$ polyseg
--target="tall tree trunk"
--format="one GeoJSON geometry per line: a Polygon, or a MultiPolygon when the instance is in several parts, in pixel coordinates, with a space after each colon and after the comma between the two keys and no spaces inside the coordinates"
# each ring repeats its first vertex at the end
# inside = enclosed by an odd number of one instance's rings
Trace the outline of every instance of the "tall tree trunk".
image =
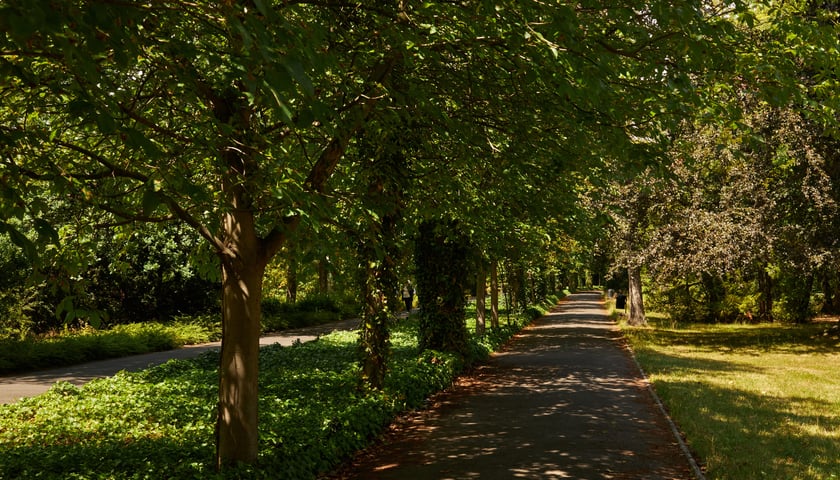
{"type": "Polygon", "coordinates": [[[228,248],[232,255],[222,255],[222,277],[223,287],[222,310],[222,344],[220,360],[219,397],[216,433],[217,437],[217,467],[221,468],[228,464],[240,462],[250,463],[256,461],[258,450],[257,420],[258,416],[258,365],[262,284],[266,261],[259,253],[262,249],[254,229],[253,218],[250,212],[235,211],[226,216],[224,224],[228,248]]]}
{"type": "Polygon", "coordinates": [[[769,322],[773,320],[773,282],[767,270],[766,265],[758,270],[758,287],[759,291],[758,308],[759,309],[758,316],[759,321],[769,322]]]}
{"type": "Polygon", "coordinates": [[[319,293],[322,295],[327,295],[329,292],[329,272],[327,264],[327,260],[322,258],[318,262],[318,277],[319,293]]]}
{"type": "Polygon", "coordinates": [[[289,259],[286,274],[286,298],[289,303],[295,303],[297,299],[298,287],[298,277],[297,273],[298,261],[296,257],[296,249],[292,249],[289,253],[289,259]]]}
{"type": "Polygon", "coordinates": [[[628,269],[629,285],[629,293],[628,297],[629,307],[629,311],[628,324],[635,326],[645,325],[646,321],[644,309],[642,292],[641,267],[632,267],[628,269]]]}
{"type": "Polygon", "coordinates": [[[476,278],[476,334],[480,336],[484,336],[486,329],[486,286],[486,270],[483,260],[479,260],[478,265],[478,272],[476,278]]]}
{"type": "Polygon", "coordinates": [[[465,355],[468,348],[468,335],[465,319],[465,300],[464,291],[471,285],[471,276],[467,259],[471,250],[468,237],[462,233],[456,221],[424,221],[419,228],[419,234],[415,246],[415,256],[417,288],[420,293],[419,344],[421,350],[433,349],[465,355]]]}
{"type": "Polygon", "coordinates": [[[494,260],[491,265],[491,270],[490,274],[491,278],[490,290],[491,302],[491,328],[499,328],[499,292],[498,269],[498,263],[494,260]]]}
{"type": "Polygon", "coordinates": [[[705,293],[706,301],[706,305],[708,313],[706,320],[712,322],[716,322],[724,320],[723,315],[723,304],[726,294],[725,286],[721,277],[717,274],[701,272],[701,281],[705,293]]]}
{"type": "Polygon", "coordinates": [[[388,324],[395,312],[399,311],[401,306],[396,294],[397,282],[393,262],[390,256],[381,261],[376,261],[376,249],[368,245],[362,244],[359,249],[362,268],[360,282],[364,306],[361,325],[359,331],[359,345],[361,356],[362,380],[372,389],[381,389],[383,385],[390,351],[390,333],[388,324]]]}

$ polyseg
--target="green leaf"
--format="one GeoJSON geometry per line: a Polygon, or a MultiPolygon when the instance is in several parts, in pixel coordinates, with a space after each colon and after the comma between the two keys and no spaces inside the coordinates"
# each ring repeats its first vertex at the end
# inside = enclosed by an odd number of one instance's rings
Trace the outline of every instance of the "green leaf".
{"type": "Polygon", "coordinates": [[[55,314],[57,319],[62,319],[62,314],[64,314],[64,321],[68,322],[74,318],[74,311],[75,313],[74,305],[74,301],[76,297],[71,295],[63,298],[61,302],[57,305],[55,314]]]}
{"type": "Polygon", "coordinates": [[[55,245],[59,244],[59,238],[58,233],[53,227],[50,223],[42,219],[35,219],[34,223],[34,227],[39,236],[40,239],[47,242],[55,245]]]}
{"type": "Polygon", "coordinates": [[[161,199],[159,193],[152,188],[146,188],[143,193],[142,204],[141,208],[143,213],[148,216],[152,214],[159,206],[161,203],[161,199]]]}
{"type": "Polygon", "coordinates": [[[96,120],[97,125],[99,129],[103,134],[108,135],[113,134],[117,129],[117,125],[113,117],[107,113],[102,112],[97,115],[96,120]]]}

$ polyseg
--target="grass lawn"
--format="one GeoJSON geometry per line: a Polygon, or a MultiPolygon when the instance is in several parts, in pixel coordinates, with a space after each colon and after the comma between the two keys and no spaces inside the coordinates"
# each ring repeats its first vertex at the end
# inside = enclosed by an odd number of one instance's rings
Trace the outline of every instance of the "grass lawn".
{"type": "Polygon", "coordinates": [[[799,326],[771,324],[751,325],[673,325],[652,314],[649,319],[653,327],[642,328],[622,327],[642,366],[706,471],[708,480],[786,479],[840,479],[840,335],[825,322],[799,326]]]}

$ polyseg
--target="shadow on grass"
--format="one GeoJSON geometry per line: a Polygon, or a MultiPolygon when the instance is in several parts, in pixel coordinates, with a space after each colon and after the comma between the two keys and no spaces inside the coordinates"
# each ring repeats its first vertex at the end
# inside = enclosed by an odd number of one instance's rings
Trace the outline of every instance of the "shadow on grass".
{"type": "Polygon", "coordinates": [[[711,478],[772,478],[803,479],[832,478],[840,472],[840,457],[836,454],[840,437],[840,405],[819,399],[795,396],[782,398],[734,388],[724,388],[699,381],[670,380],[656,381],[656,389],[687,437],[691,447],[706,465],[711,478]]]}
{"type": "Polygon", "coordinates": [[[675,328],[657,328],[654,332],[649,330],[629,328],[626,331],[628,335],[642,337],[659,345],[690,346],[724,352],[758,354],[767,352],[815,354],[827,354],[840,352],[840,338],[829,333],[826,324],[815,323],[802,325],[769,324],[751,325],[688,325],[675,328]]]}

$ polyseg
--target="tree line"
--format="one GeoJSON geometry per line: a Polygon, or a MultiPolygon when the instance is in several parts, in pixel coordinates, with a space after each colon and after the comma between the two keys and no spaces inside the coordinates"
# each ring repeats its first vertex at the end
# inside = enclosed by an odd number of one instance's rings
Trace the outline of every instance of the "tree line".
{"type": "MultiPolygon", "coordinates": [[[[667,246],[667,227],[710,231],[703,223],[679,226],[680,208],[696,209],[691,217],[724,229],[722,205],[684,193],[706,182],[708,199],[722,198],[719,175],[740,179],[738,162],[761,158],[775,167],[774,187],[796,184],[778,153],[792,146],[781,141],[772,155],[767,140],[737,143],[732,136],[773,137],[758,127],[760,111],[795,112],[817,139],[830,139],[835,125],[832,65],[836,65],[835,8],[815,2],[596,2],[286,2],[282,1],[26,2],[0,1],[0,118],[0,227],[59,298],[65,318],[98,316],[99,308],[83,308],[81,274],[102,260],[109,271],[153,272],[156,253],[170,262],[172,285],[217,280],[223,329],[217,434],[218,465],[255,461],[257,449],[257,358],[262,302],[279,259],[289,288],[301,266],[316,264],[320,280],[329,278],[330,269],[353,273],[352,290],[360,292],[362,371],[370,387],[375,389],[387,364],[388,323],[396,310],[400,281],[415,276],[421,300],[422,346],[457,350],[463,346],[463,293],[467,283],[481,285],[502,265],[519,303],[544,280],[614,260],[631,274],[631,307],[640,307],[642,271],[664,274],[677,245],[667,246]],[[722,153],[732,153],[733,163],[718,167],[722,153]]],[[[670,280],[715,277],[720,285],[742,270],[705,267],[702,258],[728,265],[726,260],[691,236],[684,249],[697,252],[691,273],[670,280]]],[[[790,209],[761,225],[788,226],[802,212],[789,202],[790,209]]],[[[770,272],[784,253],[776,253],[762,265],[770,272]]],[[[732,201],[732,224],[745,200],[732,201]]],[[[735,233],[718,239],[722,254],[735,233]]],[[[775,200],[795,199],[794,187],[775,200]]],[[[799,198],[806,205],[825,191],[799,198]]],[[[804,167],[810,182],[820,176],[804,167]]],[[[757,259],[762,242],[752,244],[757,259]]]]}

